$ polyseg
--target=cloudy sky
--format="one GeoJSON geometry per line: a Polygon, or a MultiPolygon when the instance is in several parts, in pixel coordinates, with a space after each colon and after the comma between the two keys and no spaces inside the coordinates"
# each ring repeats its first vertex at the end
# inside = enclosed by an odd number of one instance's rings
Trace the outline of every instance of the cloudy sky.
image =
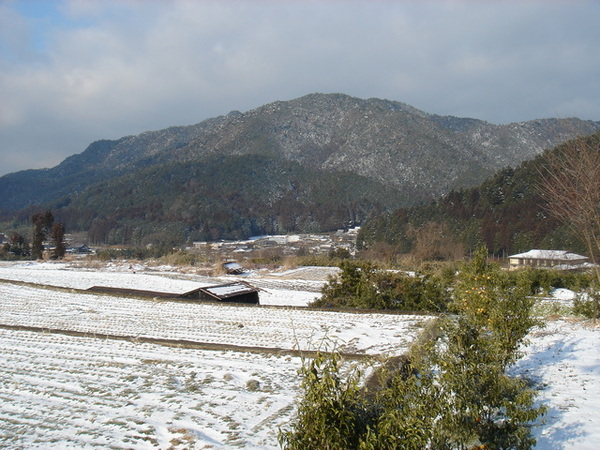
{"type": "Polygon", "coordinates": [[[24,169],[52,167],[70,155],[81,152],[97,139],[112,139],[170,126],[191,124],[235,110],[246,111],[276,100],[288,100],[313,92],[339,92],[363,98],[375,97],[401,101],[430,113],[480,118],[496,124],[551,117],[575,117],[600,121],[600,0],[405,0],[244,0],[0,0],[0,175],[24,169]]]}

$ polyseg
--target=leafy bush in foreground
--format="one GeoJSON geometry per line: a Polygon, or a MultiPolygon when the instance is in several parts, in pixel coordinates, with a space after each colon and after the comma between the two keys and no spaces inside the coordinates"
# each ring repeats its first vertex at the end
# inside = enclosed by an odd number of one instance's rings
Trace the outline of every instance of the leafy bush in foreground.
{"type": "Polygon", "coordinates": [[[532,300],[527,297],[528,285],[524,282],[514,286],[507,285],[498,268],[488,265],[485,248],[478,252],[474,260],[463,269],[456,286],[454,300],[450,306],[453,315],[440,319],[441,332],[438,339],[426,342],[412,349],[408,360],[392,371],[382,370],[380,388],[373,393],[359,389],[359,377],[355,370],[345,381],[340,374],[339,359],[336,355],[328,360],[321,357],[304,365],[302,369],[304,396],[299,402],[297,418],[280,435],[280,443],[287,449],[321,448],[332,449],[510,449],[529,450],[536,444],[528,425],[544,412],[543,407],[534,407],[534,394],[524,380],[508,377],[505,370],[519,358],[518,348],[535,322],[531,316],[532,300]]]}
{"type": "Polygon", "coordinates": [[[344,449],[359,448],[361,439],[373,425],[376,416],[374,405],[369,404],[360,393],[360,383],[361,373],[356,368],[344,378],[340,373],[341,358],[336,354],[328,357],[321,354],[312,360],[306,360],[300,372],[303,378],[302,387],[305,393],[300,402],[296,419],[292,429],[280,432],[280,443],[290,449],[344,449]]]}

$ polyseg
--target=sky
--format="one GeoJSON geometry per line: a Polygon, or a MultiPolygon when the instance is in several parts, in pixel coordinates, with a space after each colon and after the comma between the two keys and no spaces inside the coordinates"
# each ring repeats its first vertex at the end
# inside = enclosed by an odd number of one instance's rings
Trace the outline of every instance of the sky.
{"type": "Polygon", "coordinates": [[[236,110],[244,112],[277,100],[290,100],[313,92],[342,93],[362,98],[379,98],[404,102],[428,113],[476,118],[499,124],[553,117],[576,117],[600,122],[600,0],[224,0],[0,0],[0,174],[55,166],[70,155],[81,153],[90,143],[178,125],[189,125],[236,110]]]}

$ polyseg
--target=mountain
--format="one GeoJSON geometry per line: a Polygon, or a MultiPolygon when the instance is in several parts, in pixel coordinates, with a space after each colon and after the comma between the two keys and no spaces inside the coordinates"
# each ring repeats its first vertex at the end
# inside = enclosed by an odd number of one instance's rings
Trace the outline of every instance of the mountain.
{"type": "Polygon", "coordinates": [[[346,225],[363,221],[373,213],[391,209],[407,201],[397,190],[357,175],[345,172],[329,172],[304,167],[296,162],[277,157],[251,154],[247,155],[217,155],[198,161],[157,164],[116,179],[95,184],[73,198],[63,199],[52,209],[70,229],[87,230],[92,242],[153,244],[174,243],[228,238],[243,239],[254,235],[335,230],[346,225]]]}
{"type": "MultiPolygon", "coordinates": [[[[428,257],[447,258],[457,246],[462,252],[473,251],[483,242],[493,254],[500,256],[523,252],[534,248],[567,249],[585,254],[588,248],[573,235],[571,229],[549,214],[546,201],[540,194],[541,174],[552,156],[563,151],[568,142],[545,152],[515,168],[503,168],[476,187],[451,191],[442,197],[426,205],[402,208],[374,218],[363,225],[358,238],[361,246],[367,248],[381,242],[393,248],[396,253],[429,252],[428,257]]],[[[580,139],[592,148],[600,150],[600,131],[580,139]]]]}
{"type": "MultiPolygon", "coordinates": [[[[119,139],[94,142],[84,152],[70,157],[54,168],[17,172],[0,177],[0,209],[5,215],[33,205],[48,205],[65,209],[65,214],[74,219],[84,197],[92,204],[102,205],[94,199],[94,193],[122,189],[114,194],[140,216],[135,219],[141,224],[147,215],[139,197],[127,197],[138,190],[135,184],[149,177],[155,188],[154,204],[176,201],[176,195],[166,193],[173,189],[185,192],[185,185],[205,186],[208,179],[216,192],[220,184],[227,184],[243,199],[248,189],[244,183],[273,175],[264,170],[300,171],[295,184],[280,180],[274,185],[263,185],[259,195],[249,199],[253,212],[268,211],[273,199],[294,196],[303,200],[301,223],[311,223],[310,228],[330,226],[311,217],[311,206],[316,194],[302,183],[319,180],[328,185],[342,187],[334,181],[356,177],[364,203],[357,207],[358,220],[363,220],[372,209],[394,207],[427,201],[454,189],[475,185],[499,168],[513,166],[575,136],[590,134],[600,129],[600,123],[575,119],[545,119],[506,125],[495,125],[480,120],[428,114],[403,103],[378,99],[360,99],[341,94],[312,94],[291,101],[275,102],[244,113],[237,111],[190,126],[174,127],[119,139]],[[245,169],[238,173],[256,173],[256,177],[238,177],[238,182],[232,182],[231,173],[223,173],[220,163],[236,171],[235,164],[245,169]],[[203,178],[196,177],[188,167],[204,167],[203,178]],[[173,185],[170,179],[176,179],[180,185],[173,185]]],[[[112,215],[122,206],[104,204],[101,211],[83,213],[104,217],[112,215]]],[[[227,200],[198,199],[199,193],[193,201],[226,207],[227,200]]],[[[191,227],[213,221],[209,216],[216,211],[208,209],[191,227]]],[[[336,204],[340,199],[334,195],[324,200],[349,211],[348,204],[336,204]]],[[[282,227],[280,223],[274,228],[289,231],[296,231],[304,227],[282,227]]],[[[81,227],[90,226],[91,220],[79,221],[81,227]]],[[[353,213],[347,213],[344,221],[352,220],[353,213]]],[[[181,217],[172,216],[172,221],[182,221],[181,217]]]]}
{"type": "Polygon", "coordinates": [[[161,152],[170,152],[188,144],[220,120],[220,118],[205,121],[196,125],[170,128],[157,131],[146,132],[136,136],[130,136],[115,140],[102,140],[92,143],[84,152],[69,157],[52,169],[27,170],[0,176],[0,211],[15,211],[31,205],[48,203],[64,196],[75,195],[83,191],[86,187],[103,180],[113,179],[128,173],[132,173],[150,164],[151,155],[161,152]]]}
{"type": "Polygon", "coordinates": [[[276,102],[243,114],[236,114],[185,148],[176,156],[184,160],[197,158],[209,152],[220,154],[263,153],[274,153],[307,166],[330,170],[345,170],[409,191],[420,200],[443,194],[451,188],[476,184],[499,168],[515,165],[575,136],[590,134],[600,129],[600,122],[583,121],[578,119],[549,119],[506,125],[494,125],[480,120],[438,116],[425,113],[403,103],[376,99],[363,100],[339,94],[326,95],[314,94],[287,102],[276,102]]]}

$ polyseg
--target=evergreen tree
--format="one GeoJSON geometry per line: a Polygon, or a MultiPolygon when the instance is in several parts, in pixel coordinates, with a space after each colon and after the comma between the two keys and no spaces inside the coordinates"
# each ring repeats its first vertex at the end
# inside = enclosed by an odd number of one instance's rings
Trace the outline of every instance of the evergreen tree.
{"type": "Polygon", "coordinates": [[[11,237],[9,246],[10,252],[17,256],[26,256],[28,253],[28,246],[25,239],[22,235],[15,231],[11,237]]]}
{"type": "Polygon", "coordinates": [[[33,215],[31,221],[33,225],[34,229],[33,231],[32,248],[31,254],[34,259],[43,259],[44,243],[53,224],[54,218],[50,210],[45,213],[37,213],[33,215]]]}
{"type": "Polygon", "coordinates": [[[62,223],[58,222],[53,226],[50,234],[54,245],[54,249],[52,255],[52,259],[60,259],[64,258],[66,251],[66,247],[64,241],[65,229],[62,223]]]}

